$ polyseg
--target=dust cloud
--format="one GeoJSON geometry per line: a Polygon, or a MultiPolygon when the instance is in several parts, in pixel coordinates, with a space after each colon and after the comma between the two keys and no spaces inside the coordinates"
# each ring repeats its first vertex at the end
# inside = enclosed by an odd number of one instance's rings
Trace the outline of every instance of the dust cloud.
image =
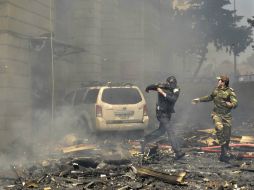
{"type": "MultiPolygon", "coordinates": [[[[32,68],[31,74],[34,79],[32,85],[32,107],[31,122],[21,120],[13,124],[12,130],[7,135],[11,137],[10,143],[3,146],[3,150],[0,155],[0,165],[6,167],[12,162],[28,160],[39,155],[47,155],[50,151],[50,147],[54,147],[63,140],[64,135],[72,133],[77,123],[78,117],[70,108],[62,105],[63,96],[72,89],[78,88],[81,82],[88,81],[116,81],[131,82],[139,85],[143,92],[147,101],[149,115],[151,122],[149,131],[158,125],[155,114],[156,93],[145,94],[144,90],[147,85],[165,81],[167,77],[172,75],[176,76],[181,92],[175,108],[176,112],[172,119],[172,124],[179,130],[191,130],[196,127],[208,128],[213,126],[210,118],[211,104],[202,104],[195,106],[190,103],[192,99],[201,96],[210,94],[216,83],[216,76],[222,74],[217,70],[210,67],[215,57],[218,65],[225,60],[225,53],[217,54],[215,48],[209,48],[208,57],[197,76],[193,80],[193,75],[198,65],[198,60],[197,56],[184,54],[179,55],[175,54],[179,47],[183,47],[188,42],[189,34],[184,32],[182,27],[190,21],[174,22],[174,11],[171,7],[171,1],[145,0],[71,0],[55,0],[54,39],[63,44],[68,44],[61,49],[59,42],[55,47],[56,54],[55,59],[55,78],[52,79],[51,66],[51,52],[49,43],[38,53],[32,68]],[[52,80],[55,82],[55,102],[54,121],[52,122],[51,110],[52,80]],[[75,53],[76,47],[81,48],[85,51],[75,53]]],[[[228,57],[229,61],[232,65],[233,57],[228,57]]]]}

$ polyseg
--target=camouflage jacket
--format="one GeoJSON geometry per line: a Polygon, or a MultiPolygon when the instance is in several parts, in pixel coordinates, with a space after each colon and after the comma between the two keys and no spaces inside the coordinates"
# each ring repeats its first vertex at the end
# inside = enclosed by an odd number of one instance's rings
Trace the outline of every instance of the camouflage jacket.
{"type": "Polygon", "coordinates": [[[214,103],[214,107],[213,111],[218,114],[229,114],[232,108],[236,108],[238,104],[238,101],[235,93],[233,89],[228,87],[222,88],[218,88],[218,87],[214,89],[214,91],[210,94],[212,95],[202,97],[200,98],[200,102],[204,102],[213,101],[214,103]],[[227,102],[231,102],[232,106],[229,107],[226,103],[227,102]]]}

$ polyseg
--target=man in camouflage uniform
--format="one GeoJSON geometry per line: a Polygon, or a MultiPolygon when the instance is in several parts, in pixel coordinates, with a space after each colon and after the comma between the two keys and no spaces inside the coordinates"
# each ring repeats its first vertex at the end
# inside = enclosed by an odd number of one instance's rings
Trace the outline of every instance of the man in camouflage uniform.
{"type": "Polygon", "coordinates": [[[213,120],[215,127],[216,133],[219,143],[221,146],[221,154],[219,158],[220,161],[226,162],[228,161],[230,157],[228,155],[229,145],[231,133],[232,120],[231,109],[236,108],[238,103],[235,92],[232,88],[229,88],[229,80],[228,76],[224,76],[217,77],[218,81],[217,87],[214,90],[210,95],[198,98],[192,100],[192,103],[195,104],[199,102],[206,102],[213,101],[214,103],[214,107],[211,116],[213,120]]]}

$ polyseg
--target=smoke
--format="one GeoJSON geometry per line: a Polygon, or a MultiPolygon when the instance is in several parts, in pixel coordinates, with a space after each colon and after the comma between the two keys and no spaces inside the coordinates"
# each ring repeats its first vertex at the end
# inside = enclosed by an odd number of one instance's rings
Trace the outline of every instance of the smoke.
{"type": "MultiPolygon", "coordinates": [[[[211,104],[192,106],[191,100],[197,97],[209,94],[216,84],[215,77],[217,73],[209,73],[210,69],[201,70],[199,77],[196,81],[192,81],[192,76],[198,65],[198,59],[193,55],[188,55],[184,53],[180,55],[176,55],[177,50],[191,42],[189,33],[184,31],[186,25],[190,24],[189,20],[175,22],[175,16],[171,8],[171,1],[139,0],[141,1],[131,0],[127,1],[125,0],[89,1],[94,10],[99,12],[91,14],[85,11],[79,12],[85,4],[79,0],[73,1],[66,1],[59,3],[57,14],[58,24],[64,19],[64,26],[69,25],[68,30],[64,31],[60,30],[63,24],[56,25],[56,37],[59,36],[63,40],[70,42],[74,45],[80,46],[87,51],[77,56],[71,60],[75,64],[70,64],[66,67],[65,76],[69,76],[68,85],[78,84],[75,81],[88,80],[119,81],[130,81],[138,85],[144,93],[148,106],[148,111],[153,122],[150,126],[157,126],[155,116],[155,105],[157,96],[154,94],[146,94],[144,91],[145,87],[150,84],[164,81],[169,75],[176,75],[181,90],[181,94],[176,105],[175,121],[186,127],[189,124],[201,123],[204,121],[209,124],[210,120],[209,116],[211,109],[211,104]],[[66,14],[66,12],[77,12],[74,18],[70,13],[66,14]],[[198,81],[204,77],[207,81],[198,81]],[[208,72],[210,78],[206,78],[208,72]],[[72,80],[72,76],[75,76],[75,80],[72,80]]],[[[215,57],[218,62],[225,59],[225,54],[217,54],[215,48],[209,48],[209,59],[204,64],[206,67],[215,57]]]]}
{"type": "Polygon", "coordinates": [[[49,155],[58,153],[57,148],[60,146],[66,146],[71,141],[65,136],[68,134],[75,134],[76,137],[78,134],[82,135],[83,139],[87,138],[84,132],[77,130],[77,126],[78,116],[73,112],[71,108],[66,106],[54,112],[54,119],[52,122],[51,112],[44,110],[37,110],[33,112],[32,124],[28,125],[27,120],[19,120],[19,122],[11,124],[13,129],[22,129],[9,131],[9,135],[11,140],[9,142],[2,146],[2,150],[0,154],[0,166],[4,168],[8,168],[12,164],[27,163],[32,162],[37,159],[47,158],[49,155]]]}
{"type": "MultiPolygon", "coordinates": [[[[172,18],[169,14],[170,1],[146,0],[105,0],[101,1],[93,0],[57,0],[55,5],[56,9],[55,28],[55,38],[73,46],[58,47],[59,51],[67,54],[55,60],[56,89],[57,101],[58,103],[68,89],[75,87],[81,82],[101,79],[105,81],[130,81],[139,85],[144,93],[147,103],[152,129],[158,124],[155,114],[155,106],[157,95],[153,93],[148,94],[143,91],[148,84],[165,81],[168,76],[176,75],[181,92],[175,108],[176,112],[171,123],[177,128],[187,131],[193,126],[212,127],[212,123],[209,116],[212,108],[212,103],[196,105],[191,104],[191,99],[211,93],[216,81],[210,78],[203,80],[199,77],[196,82],[190,78],[198,65],[197,58],[193,56],[176,55],[172,53],[179,47],[184,45],[185,39],[189,39],[189,34],[182,31],[182,26],[189,23],[188,21],[182,22],[172,22],[172,18]],[[68,55],[73,51],[72,47],[82,47],[86,51],[79,54],[68,55]],[[181,37],[178,36],[181,30],[181,37]]],[[[6,167],[13,162],[28,160],[34,157],[46,156],[59,144],[63,143],[65,135],[77,131],[75,127],[79,116],[68,107],[62,107],[55,110],[53,123],[49,109],[51,100],[51,75],[50,52],[47,48],[44,52],[40,52],[32,69],[33,86],[38,98],[32,98],[35,105],[32,110],[33,114],[28,115],[16,122],[6,131],[2,131],[6,137],[1,144],[3,150],[0,154],[0,165],[6,167]]],[[[208,51],[208,60],[203,64],[213,64],[213,60],[220,62],[225,59],[225,54],[217,54],[214,48],[208,51]]],[[[204,79],[207,73],[211,73],[208,66],[207,69],[201,70],[200,76],[204,79]]],[[[218,74],[214,72],[211,77],[218,74]]],[[[86,133],[82,137],[86,139],[86,133]]]]}

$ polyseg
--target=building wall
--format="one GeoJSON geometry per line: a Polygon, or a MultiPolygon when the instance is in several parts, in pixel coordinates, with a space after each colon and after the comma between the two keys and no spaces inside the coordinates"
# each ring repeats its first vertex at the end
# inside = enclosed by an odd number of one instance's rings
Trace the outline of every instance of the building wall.
{"type": "Polygon", "coordinates": [[[79,87],[81,83],[85,81],[100,80],[101,78],[101,54],[100,50],[101,40],[101,5],[102,0],[55,0],[56,13],[55,32],[55,39],[70,44],[75,47],[83,48],[85,51],[80,53],[63,56],[56,60],[55,61],[55,84],[57,96],[58,100],[57,101],[63,97],[64,93],[68,92],[70,89],[79,87]]]}
{"type": "MultiPolygon", "coordinates": [[[[145,85],[159,81],[164,78],[160,71],[168,72],[161,64],[161,57],[168,54],[167,50],[162,51],[161,42],[165,42],[165,37],[161,35],[167,35],[166,31],[163,34],[161,28],[166,29],[162,21],[167,22],[169,0],[165,1],[143,0],[79,0],[56,0],[56,38],[76,46],[84,48],[85,52],[78,54],[63,57],[56,61],[56,86],[59,90],[63,94],[72,88],[76,88],[83,81],[101,80],[103,81],[132,82],[139,85],[143,91],[145,85]],[[161,15],[161,11],[166,12],[161,15]],[[164,21],[162,17],[166,17],[164,21]]],[[[147,100],[154,106],[156,99],[152,96],[146,96],[147,100]]],[[[153,108],[151,108],[153,114],[153,108]]]]}
{"type": "Polygon", "coordinates": [[[31,111],[32,105],[31,96],[32,92],[31,85],[31,66],[35,60],[36,54],[30,46],[30,37],[38,37],[40,34],[49,33],[49,1],[39,0],[10,0],[8,1],[1,1],[0,6],[0,83],[0,131],[1,147],[18,136],[22,136],[30,130],[31,126],[31,111]]]}
{"type": "Polygon", "coordinates": [[[106,80],[119,81],[124,81],[140,83],[143,79],[144,53],[144,0],[137,1],[133,0],[127,1],[121,0],[116,1],[111,1],[112,7],[108,6],[107,2],[104,2],[104,10],[102,26],[102,42],[103,64],[102,62],[103,71],[107,69],[108,72],[102,72],[102,74],[106,80]],[[114,77],[108,77],[109,74],[114,77]],[[111,53],[109,54],[109,50],[111,53]]]}
{"type": "Polygon", "coordinates": [[[153,83],[156,81],[157,83],[160,77],[159,74],[160,68],[160,45],[161,47],[160,40],[161,27],[160,20],[161,15],[160,11],[161,9],[161,5],[160,1],[145,0],[144,3],[144,83],[147,84],[153,83]]]}
{"type": "Polygon", "coordinates": [[[64,82],[68,87],[72,86],[76,86],[83,81],[95,80],[110,81],[126,81],[139,83],[143,83],[145,79],[144,73],[148,71],[152,71],[158,63],[159,59],[159,37],[160,17],[159,10],[160,2],[148,0],[132,0],[128,1],[124,0],[74,0],[70,1],[64,0],[56,0],[56,38],[67,42],[75,46],[84,48],[85,52],[78,54],[64,57],[56,61],[57,68],[62,68],[56,72],[59,80],[58,83],[64,82]],[[62,73],[66,73],[66,77],[61,79],[62,73]]]}

